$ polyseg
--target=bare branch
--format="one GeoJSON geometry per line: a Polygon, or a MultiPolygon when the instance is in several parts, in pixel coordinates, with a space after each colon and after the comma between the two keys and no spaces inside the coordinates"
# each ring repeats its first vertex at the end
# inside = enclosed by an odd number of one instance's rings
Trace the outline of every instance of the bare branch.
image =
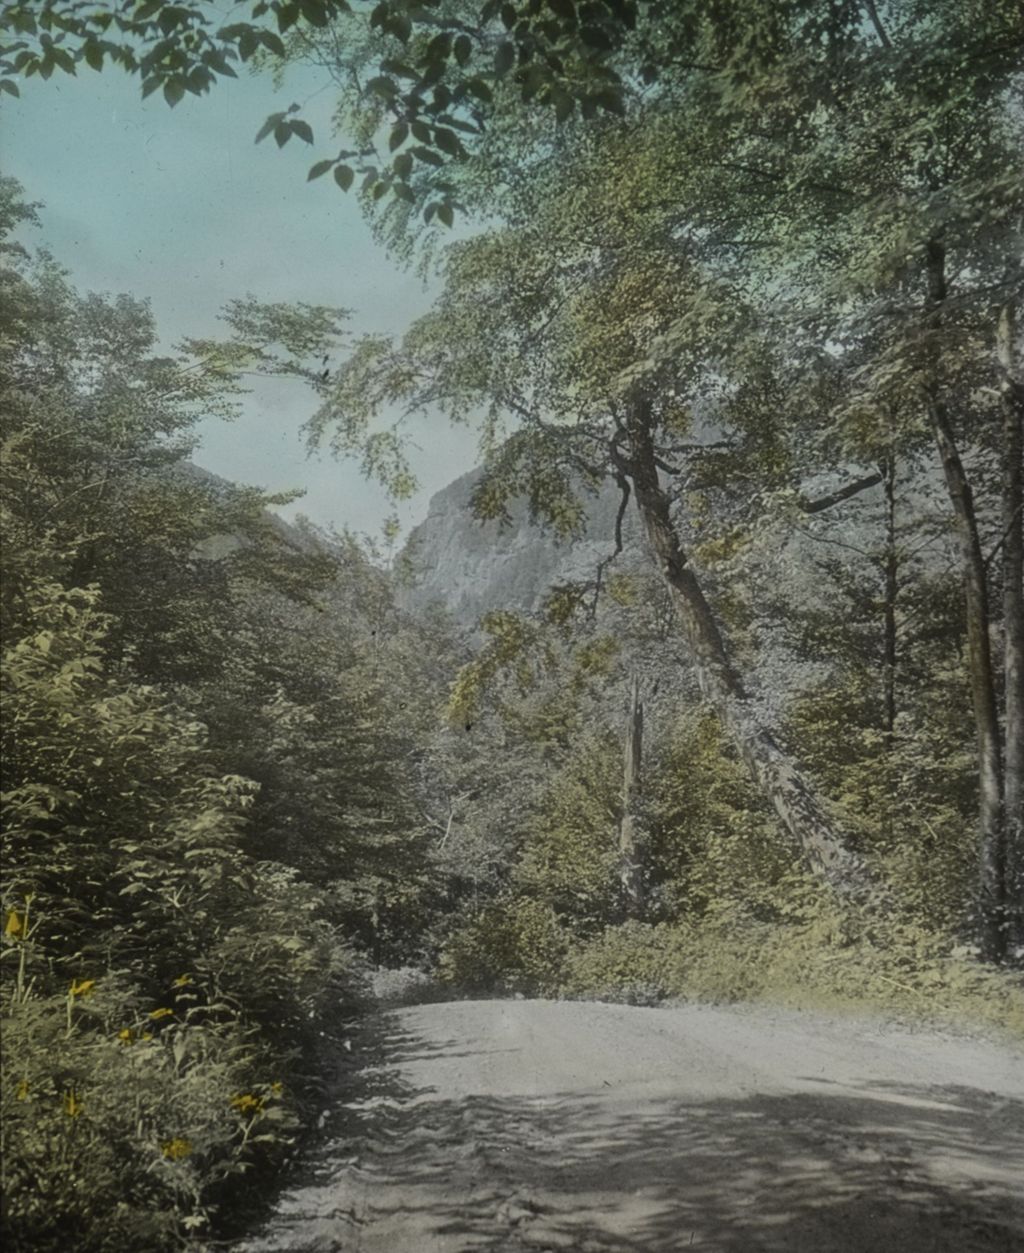
{"type": "Polygon", "coordinates": [[[1010,519],[1001,536],[987,557],[984,558],[984,565],[986,569],[996,556],[997,556],[1004,546],[1010,534],[1013,530],[1019,518],[1023,506],[1018,506],[1010,519]]]}
{"type": "Polygon", "coordinates": [[[892,43],[880,19],[874,0],[865,0],[865,8],[869,16],[880,42],[885,49],[892,49],[892,43]]]}
{"type": "Polygon", "coordinates": [[[599,599],[603,586],[605,570],[623,553],[624,544],[622,527],[631,496],[631,488],[629,480],[623,472],[617,471],[615,477],[621,493],[614,526],[614,536],[615,546],[613,552],[598,563],[597,567],[590,612],[591,619],[595,619],[599,599]]]}
{"type": "Polygon", "coordinates": [[[811,501],[805,500],[801,502],[800,507],[804,513],[811,514],[822,512],[882,482],[882,473],[874,473],[846,485],[827,495],[811,501]]]}

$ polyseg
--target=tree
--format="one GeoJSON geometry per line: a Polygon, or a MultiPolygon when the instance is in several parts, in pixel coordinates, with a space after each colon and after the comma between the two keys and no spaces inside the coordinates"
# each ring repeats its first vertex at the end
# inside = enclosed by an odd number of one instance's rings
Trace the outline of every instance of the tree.
{"type": "Polygon", "coordinates": [[[0,184],[0,281],[7,296],[0,314],[0,395],[3,411],[3,654],[4,857],[2,1010],[6,1076],[2,1091],[5,1170],[4,1237],[16,1247],[59,1249],[72,1229],[82,1250],[173,1249],[212,1231],[277,1169],[303,1119],[312,1115],[321,1054],[355,1003],[354,938],[362,911],[341,906],[381,864],[414,898],[428,876],[391,761],[399,715],[364,672],[376,652],[356,613],[327,629],[325,600],[353,595],[368,614],[387,599],[376,580],[325,540],[274,521],[264,494],[211,479],[185,463],[194,421],[228,401],[241,368],[302,369],[301,352],[320,345],[324,322],[308,310],[237,306],[236,323],[250,338],[181,359],[156,357],[151,319],[140,302],[78,297],[56,265],[9,243],[8,229],[33,217],[13,183],[0,184]]]}
{"type": "MultiPolygon", "coordinates": [[[[509,82],[523,101],[542,100],[557,117],[565,118],[579,105],[589,117],[598,109],[620,111],[622,81],[609,61],[622,36],[635,26],[638,6],[630,0],[597,0],[578,12],[572,0],[467,3],[438,0],[380,0],[371,9],[340,0],[250,0],[247,19],[223,22],[224,13],[213,0],[150,0],[82,6],[74,0],[17,1],[4,6],[0,51],[0,92],[18,96],[17,76],[49,78],[56,72],[75,74],[81,65],[100,72],[110,63],[139,78],[143,97],[159,91],[172,108],[187,94],[202,95],[235,74],[238,63],[280,64],[292,56],[312,56],[333,75],[346,76],[379,123],[388,123],[387,147],[372,133],[311,167],[310,179],[332,173],[336,185],[347,191],[358,177],[375,202],[386,196],[404,204],[426,201],[425,218],[451,226],[458,201],[455,187],[442,178],[411,180],[412,172],[436,176],[449,159],[465,155],[463,138],[479,134],[496,91],[509,82]],[[352,54],[350,65],[329,64],[325,55],[352,54]],[[368,59],[375,73],[362,73],[368,59]]],[[[271,135],[280,148],[294,137],[313,145],[314,132],[295,103],[287,110],[269,115],[256,136],[257,142],[271,135]]]]}
{"type": "MultiPolygon", "coordinates": [[[[550,468],[564,452],[564,436],[552,432],[568,416],[550,367],[517,386],[520,363],[574,318],[576,347],[560,339],[558,368],[585,382],[574,395],[578,455],[586,406],[618,401],[618,472],[632,482],[662,563],[691,617],[691,641],[719,668],[717,691],[733,687],[682,554],[675,558],[660,473],[679,468],[659,445],[660,407],[678,393],[679,360],[688,357],[705,354],[704,392],[755,381],[755,337],[770,341],[776,376],[821,410],[814,430],[815,456],[876,463],[894,449],[918,451],[928,430],[945,475],[963,572],[980,780],[979,919],[986,952],[998,957],[1006,944],[1008,897],[1005,862],[1016,815],[1004,804],[1004,764],[1019,777],[1019,738],[1017,680],[1003,694],[989,639],[994,600],[988,555],[1004,528],[1011,550],[1017,542],[1019,461],[1005,460],[1001,527],[986,497],[1000,427],[988,399],[1013,372],[997,365],[1000,311],[1020,293],[1018,113],[1009,105],[1023,37],[1019,6],[900,3],[877,6],[766,3],[754,5],[679,5],[659,10],[656,28],[647,9],[612,61],[629,85],[625,122],[597,118],[558,130],[541,108],[525,123],[520,100],[497,99],[457,176],[460,197],[469,208],[504,215],[510,232],[448,262],[449,287],[481,296],[485,268],[511,267],[516,279],[503,284],[506,320],[469,315],[461,331],[488,336],[494,346],[485,365],[452,370],[436,393],[455,407],[485,392],[519,420],[549,422],[516,474],[561,500],[561,519],[572,522],[571,495],[550,468]],[[525,326],[514,356],[508,324],[516,317],[525,326]],[[645,62],[653,65],[649,92],[639,87],[645,62]],[[543,214],[545,243],[529,230],[543,214]],[[518,245],[528,236],[545,264],[518,245]],[[588,281],[605,303],[586,300],[588,281]],[[981,432],[964,453],[965,431],[981,432]],[[981,483],[969,465],[980,457],[981,483]]],[[[1015,640],[1020,562],[1005,554],[1002,581],[1009,590],[1008,640],[1015,640]]],[[[1006,447],[1016,447],[1019,412],[1014,385],[1003,383],[1006,447]]],[[[777,422],[760,406],[765,454],[777,422]]],[[[764,744],[760,768],[769,787],[774,749],[764,744]]],[[[592,428],[589,467],[598,474],[593,451],[610,432],[592,428]]],[[[403,209],[387,208],[395,232],[409,229],[403,209]]],[[[784,467],[766,462],[767,482],[785,478],[784,467]]],[[[460,316],[448,300],[443,317],[460,316]]]]}
{"type": "MultiPolygon", "coordinates": [[[[744,714],[748,700],[678,534],[673,543],[670,493],[664,491],[666,423],[684,356],[692,398],[698,347],[704,354],[703,389],[723,389],[735,423],[743,388],[794,384],[820,412],[815,455],[876,460],[883,445],[917,446],[924,424],[942,463],[960,553],[979,770],[979,926],[987,955],[1004,953],[1017,890],[1021,763],[1019,462],[1004,458],[998,510],[985,501],[1001,438],[1012,452],[1019,444],[1020,405],[1007,310],[1020,298],[1018,111],[1011,105],[1024,35],[1020,7],[1011,0],[823,4],[815,0],[592,6],[529,3],[413,13],[383,3],[368,20],[384,43],[385,61],[357,15],[333,61],[315,35],[291,54],[324,58],[346,90],[348,114],[371,146],[390,122],[391,171],[366,168],[364,191],[370,208],[394,189],[379,225],[395,242],[410,237],[413,207],[450,224],[454,205],[503,215],[512,228],[504,261],[531,270],[516,246],[543,205],[561,205],[577,236],[547,215],[566,259],[532,275],[561,293],[555,309],[539,289],[520,282],[507,312],[557,348],[558,368],[589,380],[567,406],[548,367],[516,396],[511,352],[487,387],[467,369],[435,392],[456,411],[487,393],[494,423],[503,409],[531,427],[530,455],[505,459],[503,474],[518,476],[562,525],[573,524],[573,496],[558,461],[566,442],[550,429],[569,417],[578,424],[572,455],[590,476],[610,470],[632,485],[711,695],[744,741],[750,761],[790,829],[837,882],[861,880],[861,868],[836,843],[808,788],[744,714]],[[570,166],[574,193],[588,186],[601,212],[584,222],[557,184],[570,166]],[[631,328],[617,333],[591,299],[592,330],[583,325],[575,278],[631,328]],[[1003,666],[995,664],[990,629],[998,600],[1004,609],[1003,666]],[[839,376],[846,383],[826,401],[821,384],[839,376]],[[759,367],[753,345],[763,335],[770,347],[759,367]],[[575,315],[576,349],[560,332],[575,315]],[[581,427],[603,406],[606,426],[581,427]],[[633,210],[629,240],[618,217],[633,210]],[[475,58],[494,56],[478,76],[475,58]]],[[[761,404],[764,482],[786,478],[786,468],[770,462],[773,420],[761,404]]],[[[387,374],[386,346],[362,353],[363,382],[387,374]]],[[[474,328],[499,335],[488,366],[495,366],[516,337],[476,317],[474,328]]],[[[314,167],[348,186],[355,174],[340,158],[314,167]]],[[[291,26],[302,15],[295,6],[257,7],[291,26]]],[[[297,124],[282,114],[269,127],[285,142],[297,124]]],[[[474,258],[498,268],[501,245],[474,258]]],[[[455,266],[451,288],[473,287],[455,266]]],[[[360,441],[343,422],[342,445],[360,441]]]]}

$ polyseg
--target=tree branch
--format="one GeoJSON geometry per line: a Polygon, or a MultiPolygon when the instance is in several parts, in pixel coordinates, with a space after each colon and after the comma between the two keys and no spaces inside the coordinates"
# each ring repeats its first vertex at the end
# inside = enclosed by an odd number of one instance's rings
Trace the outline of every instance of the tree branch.
{"type": "MultiPolygon", "coordinates": [[[[616,468],[615,478],[621,494],[614,526],[615,549],[609,556],[601,560],[597,565],[593,597],[590,610],[590,618],[595,619],[600,594],[602,590],[605,571],[623,552],[624,545],[622,529],[626,511],[631,497],[631,487],[629,479],[621,469],[616,468]]],[[[611,450],[613,461],[615,460],[615,449],[613,440],[611,450]]]]}
{"type": "Polygon", "coordinates": [[[1021,513],[1022,506],[1018,506],[1010,519],[1001,536],[989,554],[984,559],[984,566],[988,567],[995,557],[999,554],[1010,534],[1014,528],[1021,513]]]}
{"type": "Polygon", "coordinates": [[[881,22],[874,0],[865,0],[865,8],[882,46],[890,51],[893,45],[884,27],[881,22]]]}
{"type": "Polygon", "coordinates": [[[822,512],[882,482],[882,473],[874,473],[846,485],[827,495],[814,500],[803,500],[799,506],[804,513],[811,514],[822,512]]]}

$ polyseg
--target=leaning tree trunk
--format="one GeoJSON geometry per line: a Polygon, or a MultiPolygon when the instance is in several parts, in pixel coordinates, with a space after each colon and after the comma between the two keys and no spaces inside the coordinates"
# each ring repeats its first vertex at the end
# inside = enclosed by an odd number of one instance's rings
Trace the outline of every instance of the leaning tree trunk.
{"type": "Polygon", "coordinates": [[[624,911],[628,918],[642,917],[645,905],[643,879],[637,844],[636,806],[641,782],[644,706],[640,700],[638,676],[634,676],[631,689],[631,698],[624,747],[623,787],[619,828],[619,874],[624,911]]]}
{"type": "Polygon", "coordinates": [[[1003,434],[1005,459],[1002,485],[1005,732],[1004,789],[1006,853],[1005,889],[1010,937],[1018,944],[1024,944],[1024,515],[1024,382],[1017,367],[1015,352],[1015,320],[1012,306],[1006,305],[1000,317],[997,336],[998,357],[1002,375],[1003,434]]]}
{"type": "MultiPolygon", "coordinates": [[[[1003,958],[1006,948],[1005,907],[1005,860],[1002,755],[995,672],[990,636],[991,619],[985,561],[970,483],[956,441],[948,409],[940,395],[936,378],[926,380],[925,395],[928,414],[942,464],[949,499],[952,504],[964,597],[968,648],[968,665],[976,732],[979,773],[979,812],[978,901],[981,945],[984,958],[995,961],[1003,958]]],[[[946,298],[945,253],[941,244],[931,240],[928,250],[930,329],[939,330],[940,311],[946,298]]]]}
{"type": "Polygon", "coordinates": [[[717,713],[761,792],[769,799],[782,824],[798,844],[809,866],[839,894],[866,896],[876,887],[864,861],[845,844],[823,809],[812,788],[755,713],[739,675],[729,657],[718,624],[696,576],[683,553],[671,519],[668,499],[659,482],[649,408],[638,404],[629,421],[630,459],[623,467],[631,477],[646,535],[675,601],[701,692],[717,713]]]}

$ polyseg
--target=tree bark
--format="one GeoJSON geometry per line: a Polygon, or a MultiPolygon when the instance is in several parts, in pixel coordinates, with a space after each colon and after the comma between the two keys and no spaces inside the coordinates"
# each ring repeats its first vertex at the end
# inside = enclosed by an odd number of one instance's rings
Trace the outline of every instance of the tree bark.
{"type": "Polygon", "coordinates": [[[1016,364],[1015,321],[1013,306],[1008,305],[1002,310],[997,331],[997,351],[1001,374],[1004,451],[1005,458],[1002,485],[1002,567],[1003,573],[1005,738],[1004,787],[1006,858],[1005,890],[1010,940],[1019,945],[1024,943],[1024,481],[1024,381],[1016,364]]]}
{"type": "MultiPolygon", "coordinates": [[[[1001,740],[993,658],[990,636],[991,619],[985,562],[971,487],[955,438],[948,408],[942,399],[934,372],[925,382],[926,405],[953,510],[964,596],[968,649],[968,665],[976,732],[979,773],[979,826],[978,889],[979,937],[984,958],[994,961],[1002,960],[1006,950],[1005,905],[1005,852],[1001,740]]],[[[928,244],[929,327],[939,329],[942,305],[946,298],[945,253],[941,243],[933,240],[928,244]]]]}
{"type": "Polygon", "coordinates": [[[757,716],[729,655],[718,624],[694,571],[689,566],[671,520],[668,499],[659,482],[649,407],[641,403],[634,405],[627,428],[630,448],[629,462],[622,465],[631,478],[646,535],[677,607],[700,689],[733,740],[756,785],[770,801],[784,828],[798,844],[809,866],[841,895],[867,897],[876,886],[863,860],[838,836],[811,787],[757,716]]]}
{"type": "Polygon", "coordinates": [[[894,454],[888,453],[883,464],[883,476],[885,507],[885,526],[883,638],[883,681],[884,721],[887,751],[892,751],[897,710],[896,689],[896,670],[898,642],[896,612],[898,591],[899,561],[896,526],[896,472],[894,454]]]}
{"type": "Polygon", "coordinates": [[[635,810],[641,781],[643,742],[644,707],[640,700],[638,676],[633,676],[630,707],[625,735],[622,807],[619,829],[619,873],[625,915],[630,918],[642,917],[645,905],[642,869],[638,854],[635,810]]]}

